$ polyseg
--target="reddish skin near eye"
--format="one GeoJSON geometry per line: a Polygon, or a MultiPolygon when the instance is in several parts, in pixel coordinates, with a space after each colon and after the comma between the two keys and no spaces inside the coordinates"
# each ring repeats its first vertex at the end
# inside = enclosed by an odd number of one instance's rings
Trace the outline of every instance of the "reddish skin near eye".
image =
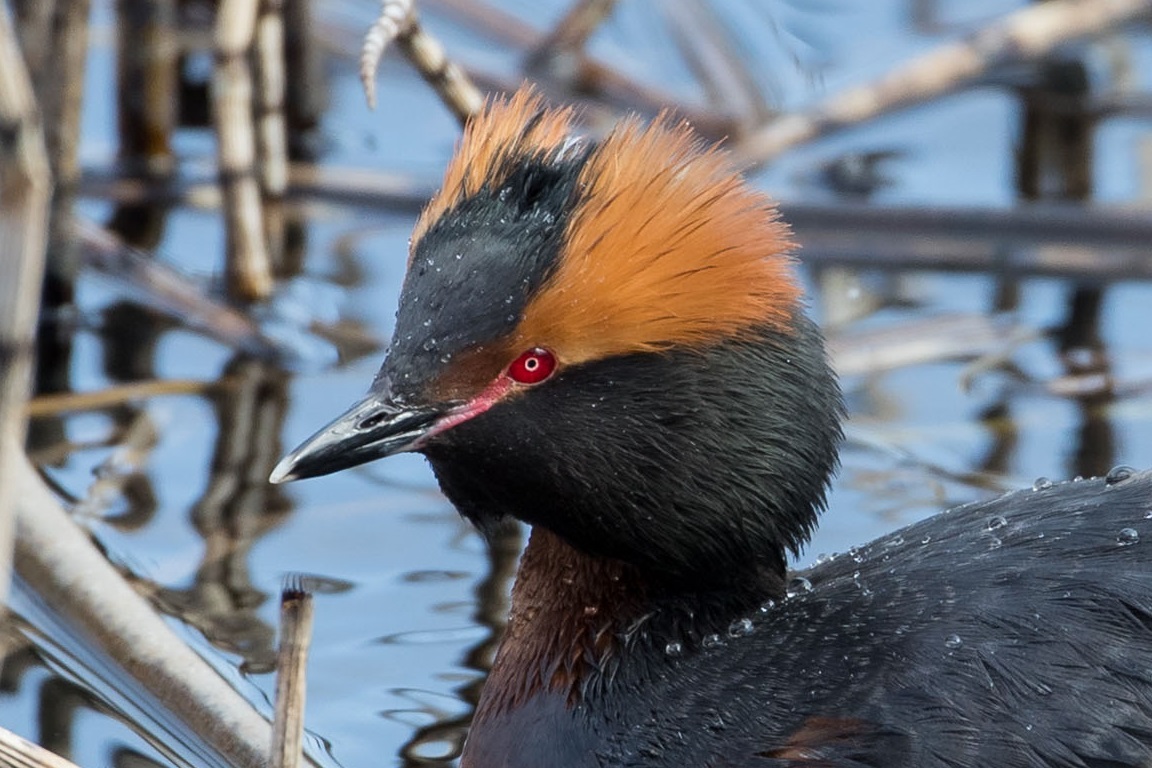
{"type": "Polygon", "coordinates": [[[518,383],[530,385],[542,382],[550,377],[556,368],[556,360],[552,353],[544,348],[537,347],[526,351],[510,364],[507,373],[510,378],[518,383]]]}

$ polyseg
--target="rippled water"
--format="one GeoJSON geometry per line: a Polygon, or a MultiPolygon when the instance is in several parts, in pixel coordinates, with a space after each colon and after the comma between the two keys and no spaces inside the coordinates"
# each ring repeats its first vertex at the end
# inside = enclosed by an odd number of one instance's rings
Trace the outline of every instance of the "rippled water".
{"type": "MultiPolygon", "coordinates": [[[[510,532],[495,555],[447,506],[421,458],[406,455],[335,476],[273,489],[262,482],[279,452],[297,443],[364,392],[379,362],[379,351],[330,364],[331,350],[296,331],[312,320],[343,321],[380,340],[388,336],[414,214],[316,201],[296,204],[306,267],[276,305],[276,328],[300,341],[306,364],[294,374],[235,356],[229,349],[134,305],[117,281],[85,272],[80,281],[66,377],[72,391],[97,391],[133,374],[216,383],[203,391],[154,397],[116,408],[34,420],[31,451],[51,481],[77,500],[92,499],[94,471],[116,453],[109,443],[129,429],[151,433],[128,482],[115,485],[85,521],[113,561],[147,585],[193,643],[222,667],[244,672],[240,683],[256,701],[271,695],[270,660],[281,580],[289,573],[315,574],[335,586],[317,598],[306,716],[315,749],[348,766],[437,763],[454,755],[499,624],[518,538],[510,532]]],[[[852,415],[843,462],[823,523],[802,562],[862,543],[941,508],[1049,478],[1102,475],[1115,463],[1152,467],[1152,285],[1121,280],[1099,286],[1098,295],[1061,277],[804,266],[801,272],[842,367],[852,415]],[[1097,335],[1072,332],[1091,328],[1092,314],[1069,309],[1099,303],[1097,335]],[[994,327],[986,319],[996,306],[1004,309],[994,327]]],[[[841,200],[828,188],[826,163],[846,153],[890,152],[870,201],[883,205],[1007,206],[1019,196],[1014,169],[1024,121],[1014,72],[1000,80],[798,150],[755,178],[786,203],[841,200]]],[[[814,11],[784,0],[729,7],[764,87],[790,107],[870,77],[1015,3],[827,2],[814,11]]],[[[321,127],[321,162],[333,166],[409,173],[418,184],[434,184],[458,133],[451,118],[402,62],[391,58],[381,71],[381,110],[365,111],[352,55],[329,55],[330,103],[321,127]]],[[[130,751],[160,759],[141,737],[104,712],[99,700],[107,684],[73,661],[50,667],[30,651],[5,664],[0,723],[88,765],[125,764],[130,751]]],[[[1095,199],[1110,204],[1146,204],[1152,193],[1147,115],[1104,120],[1096,128],[1091,180],[1095,199]]],[[[688,95],[692,83],[667,35],[654,36],[648,3],[621,3],[618,19],[594,41],[594,52],[629,74],[688,95]]],[[[82,154],[88,167],[106,168],[114,157],[110,4],[97,1],[82,154]]],[[[162,259],[208,281],[220,272],[223,239],[216,209],[178,207],[168,212],[158,251],[162,259]]],[[[1067,54],[1083,58],[1093,83],[1147,92],[1149,36],[1129,32],[1067,54]]],[[[432,5],[427,22],[472,61],[511,75],[516,60],[439,17],[432,5]]],[[[376,3],[323,4],[326,35],[351,52],[376,3]]],[[[189,173],[211,170],[211,141],[205,132],[188,130],[177,138],[182,168],[189,173]]],[[[501,6],[538,27],[556,18],[566,4],[509,0],[501,6]]],[[[80,213],[102,222],[113,208],[107,200],[87,198],[80,213]]],[[[54,645],[51,626],[29,631],[45,648],[54,645]]]]}

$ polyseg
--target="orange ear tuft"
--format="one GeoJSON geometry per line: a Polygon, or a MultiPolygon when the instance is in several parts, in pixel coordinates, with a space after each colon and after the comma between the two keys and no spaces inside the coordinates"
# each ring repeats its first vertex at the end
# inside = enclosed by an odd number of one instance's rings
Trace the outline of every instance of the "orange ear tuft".
{"type": "Polygon", "coordinates": [[[515,349],[538,344],[551,347],[568,364],[627,353],[706,344],[770,325],[786,330],[801,295],[791,273],[791,234],[767,196],[749,187],[718,150],[703,148],[687,124],[671,125],[663,117],[646,128],[633,119],[620,125],[596,148],[583,169],[581,200],[569,223],[564,251],[556,272],[529,303],[514,339],[515,349]]]}
{"type": "Polygon", "coordinates": [[[573,114],[570,108],[546,109],[540,96],[530,87],[523,87],[507,100],[491,99],[477,115],[470,119],[455,153],[446,170],[442,185],[423,210],[412,234],[413,243],[417,242],[435,222],[459,201],[475,194],[485,183],[498,187],[513,166],[513,160],[550,152],[563,146],[572,131],[573,114]]]}

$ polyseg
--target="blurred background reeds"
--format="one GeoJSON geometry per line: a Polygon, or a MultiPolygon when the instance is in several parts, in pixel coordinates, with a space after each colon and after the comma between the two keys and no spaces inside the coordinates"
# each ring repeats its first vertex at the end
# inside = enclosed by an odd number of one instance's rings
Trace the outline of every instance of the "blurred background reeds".
{"type": "Polygon", "coordinates": [[[274,488],[265,481],[277,458],[367,388],[388,340],[412,222],[449,158],[462,121],[486,98],[531,82],[552,102],[578,105],[584,131],[597,136],[625,114],[670,112],[729,149],[752,183],[772,193],[797,234],[799,269],[850,399],[848,438],[828,513],[799,567],[944,508],[1044,481],[1105,474],[1115,464],[1152,467],[1152,0],[385,0],[1,0],[0,26],[0,574],[13,573],[0,635],[0,764],[57,765],[34,745],[82,766],[261,765],[270,745],[280,588],[287,574],[316,596],[303,743],[306,761],[327,766],[449,766],[458,752],[499,634],[523,533],[513,525],[486,542],[454,515],[421,458],[409,455],[309,483],[274,488]]]}

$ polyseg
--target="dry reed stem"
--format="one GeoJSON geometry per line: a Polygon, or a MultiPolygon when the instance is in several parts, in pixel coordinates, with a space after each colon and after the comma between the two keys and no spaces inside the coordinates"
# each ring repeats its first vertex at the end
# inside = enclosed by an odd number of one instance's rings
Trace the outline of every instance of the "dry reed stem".
{"type": "Polygon", "coordinates": [[[111,386],[92,392],[67,392],[37,395],[28,401],[25,411],[29,419],[35,418],[106,409],[156,397],[189,395],[202,396],[216,389],[222,382],[177,379],[136,382],[111,386]]]}
{"type": "MultiPolygon", "coordinates": [[[[289,163],[288,200],[303,200],[314,199],[332,202],[365,200],[384,209],[419,212],[436,188],[432,178],[423,181],[394,172],[347,167],[332,167],[310,163],[289,163]]],[[[117,167],[87,168],[78,190],[80,196],[114,201],[123,204],[150,203],[174,207],[213,208],[220,206],[219,187],[215,178],[199,177],[189,172],[167,184],[147,178],[121,176],[117,167]]]]}
{"type": "Polygon", "coordinates": [[[828,344],[829,356],[836,371],[842,377],[869,375],[942,361],[1003,355],[1005,351],[1042,337],[1039,329],[1014,322],[1011,318],[969,313],[951,313],[927,317],[892,327],[855,329],[830,335],[828,344]]]}
{"type": "Polygon", "coordinates": [[[259,6],[257,0],[223,0],[219,3],[215,28],[216,63],[213,79],[213,112],[218,142],[219,171],[224,189],[227,236],[227,286],[232,295],[243,301],[260,300],[270,295],[273,287],[272,274],[265,235],[260,191],[256,176],[255,130],[252,116],[253,80],[247,56],[253,42],[259,6]]]}
{"type": "Polygon", "coordinates": [[[232,764],[242,768],[264,768],[271,735],[269,722],[209,664],[179,638],[144,598],[137,594],[66,512],[27,461],[19,461],[13,483],[17,499],[16,571],[28,584],[35,584],[41,600],[86,633],[93,645],[112,659],[130,676],[232,764]]]}
{"type": "MultiPolygon", "coordinates": [[[[686,103],[674,93],[636,80],[603,62],[582,52],[579,56],[567,57],[569,66],[563,71],[542,71],[542,77],[565,89],[569,99],[588,108],[589,112],[609,108],[615,113],[640,113],[652,116],[670,109],[691,122],[701,134],[717,141],[733,134],[732,118],[713,109],[698,109],[686,103]]],[[[425,0],[425,4],[451,15],[453,20],[489,37],[495,44],[522,49],[526,57],[539,48],[545,36],[515,17],[484,0],[425,0]]],[[[513,91],[522,84],[522,76],[512,79],[472,71],[471,78],[484,84],[486,90],[513,91]]]]}
{"type": "Polygon", "coordinates": [[[284,101],[286,92],[284,9],[283,0],[262,0],[256,27],[255,41],[257,82],[256,109],[256,135],[259,160],[259,176],[263,201],[262,212],[265,243],[271,263],[279,265],[284,255],[285,225],[282,202],[288,184],[288,148],[284,101]]]}
{"type": "Polygon", "coordinates": [[[178,37],[176,0],[122,0],[116,3],[117,125],[120,157],[144,173],[159,179],[170,179],[176,166],[172,140],[178,122],[180,41],[178,37]]]}
{"type": "Polygon", "coordinates": [[[284,589],[281,596],[280,627],[280,644],[278,656],[272,747],[269,762],[270,768],[297,768],[301,754],[306,690],[306,668],[313,618],[313,598],[294,578],[284,589]]]}
{"type": "Polygon", "coordinates": [[[484,96],[461,67],[449,58],[445,50],[438,40],[424,30],[423,26],[416,19],[397,40],[398,45],[426,82],[430,84],[462,126],[483,106],[484,96]]]}
{"type": "Polygon", "coordinates": [[[1152,11],[1152,0],[1049,0],[1014,12],[959,41],[946,44],[914,59],[875,81],[834,95],[806,111],[777,118],[735,144],[734,151],[737,161],[746,165],[764,164],[791,148],[836,131],[915,104],[923,103],[972,83],[995,67],[1010,62],[1033,59],[1045,55],[1058,45],[1079,38],[1099,34],[1152,11]]]}
{"type": "Polygon", "coordinates": [[[24,460],[23,447],[27,424],[24,409],[30,389],[36,322],[45,263],[51,179],[39,113],[6,3],[0,5],[0,131],[5,137],[0,143],[0,242],[4,250],[0,263],[0,605],[6,600],[13,549],[13,528],[20,496],[13,478],[24,460]]]}
{"type": "Polygon", "coordinates": [[[316,20],[312,10],[312,0],[284,0],[285,60],[287,69],[286,80],[285,107],[291,157],[311,154],[304,137],[319,124],[326,106],[328,85],[316,32],[316,20]]]}
{"type": "Polygon", "coordinates": [[[88,50],[88,27],[90,4],[87,0],[68,0],[57,14],[58,18],[54,35],[54,70],[59,80],[50,87],[52,105],[44,104],[44,113],[50,122],[46,127],[46,142],[57,186],[70,188],[78,181],[80,173],[78,154],[85,67],[88,50]]]}
{"type": "Polygon", "coordinates": [[[256,105],[258,126],[257,137],[259,150],[261,187],[265,196],[278,199],[284,195],[288,184],[287,140],[284,110],[284,100],[286,89],[283,0],[262,0],[255,34],[258,84],[256,105]]]}
{"type": "Polygon", "coordinates": [[[249,316],[207,296],[200,287],[183,275],[122,242],[112,234],[91,223],[75,220],[71,228],[82,246],[81,257],[86,264],[129,286],[151,307],[177,318],[187,326],[196,329],[233,348],[266,358],[291,357],[291,353],[264,336],[249,316]]]}
{"type": "Polygon", "coordinates": [[[434,8],[440,13],[451,17],[454,23],[469,28],[474,32],[489,38],[491,43],[503,47],[520,49],[526,54],[540,45],[543,35],[534,27],[515,15],[497,6],[481,0],[421,0],[424,8],[434,8]]]}
{"type": "Polygon", "coordinates": [[[430,84],[462,125],[483,106],[483,95],[460,66],[449,59],[442,45],[421,26],[415,9],[414,0],[383,0],[380,15],[365,37],[360,60],[360,74],[369,106],[375,109],[375,73],[384,51],[389,43],[395,42],[426,82],[430,84]]]}
{"type": "Polygon", "coordinates": [[[415,20],[414,0],[382,0],[380,12],[376,20],[365,35],[361,49],[359,73],[369,108],[376,109],[376,72],[387,46],[398,38],[403,31],[415,20]]]}
{"type": "Polygon", "coordinates": [[[15,31],[18,42],[34,92],[39,92],[41,84],[46,77],[51,77],[51,69],[48,63],[54,55],[52,41],[58,0],[16,0],[8,3],[10,13],[15,13],[15,31]]]}
{"type": "Polygon", "coordinates": [[[706,0],[676,0],[660,4],[660,8],[671,27],[682,55],[714,107],[733,116],[742,129],[762,122],[772,116],[773,112],[766,100],[762,88],[748,68],[749,62],[730,38],[728,31],[718,17],[716,5],[706,0]]]}
{"type": "Polygon", "coordinates": [[[571,52],[581,52],[585,48],[587,41],[601,24],[610,16],[616,4],[616,0],[577,0],[547,36],[537,44],[531,57],[545,59],[571,52]]]}
{"type": "Polygon", "coordinates": [[[36,744],[27,740],[0,726],[0,764],[9,768],[78,768],[75,764],[36,744]]]}

